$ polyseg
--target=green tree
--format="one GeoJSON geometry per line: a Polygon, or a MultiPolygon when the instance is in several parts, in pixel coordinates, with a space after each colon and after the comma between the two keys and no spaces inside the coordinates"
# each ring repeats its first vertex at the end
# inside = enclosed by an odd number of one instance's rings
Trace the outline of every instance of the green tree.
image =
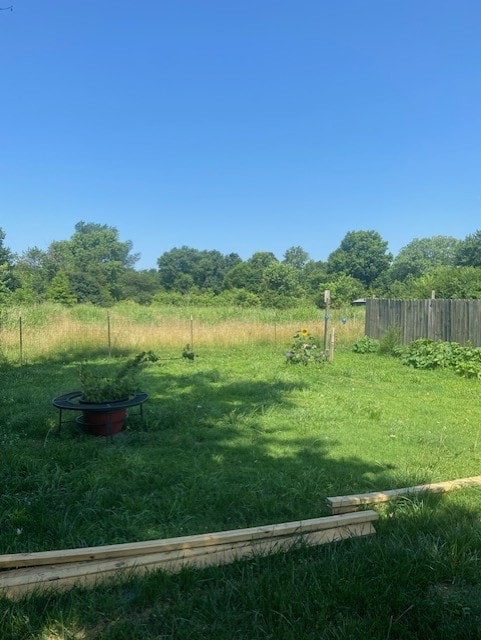
{"type": "Polygon", "coordinates": [[[204,290],[219,294],[225,287],[225,276],[232,267],[242,261],[237,254],[230,254],[226,256],[216,250],[199,250],[185,246],[181,246],[164,253],[157,261],[161,286],[167,291],[176,291],[184,294],[194,290],[204,290]]]}
{"type": "Polygon", "coordinates": [[[0,266],[0,303],[5,303],[9,301],[12,296],[12,290],[10,285],[11,281],[11,277],[9,269],[7,263],[2,263],[0,266]]]}
{"type": "Polygon", "coordinates": [[[320,291],[322,294],[326,288],[325,284],[329,279],[326,262],[309,260],[304,267],[304,282],[307,294],[313,298],[317,302],[320,291]]]}
{"type": "Polygon", "coordinates": [[[258,295],[262,293],[264,272],[267,267],[273,263],[279,263],[274,254],[270,252],[256,252],[246,261],[235,264],[226,274],[225,283],[228,288],[245,289],[249,292],[258,295]]]}
{"type": "Polygon", "coordinates": [[[6,247],[4,243],[6,235],[2,228],[0,228],[0,264],[6,264],[10,266],[13,264],[14,256],[10,249],[6,247]]]}
{"type": "Polygon", "coordinates": [[[245,290],[253,294],[258,294],[260,290],[261,277],[259,279],[259,273],[254,269],[252,265],[247,262],[242,262],[235,265],[226,273],[225,280],[225,286],[229,289],[245,290]]]}
{"type": "Polygon", "coordinates": [[[5,301],[10,297],[12,292],[16,285],[13,270],[13,263],[14,257],[12,252],[5,246],[4,242],[6,235],[4,231],[0,227],[0,300],[5,301]]]}
{"type": "Polygon", "coordinates": [[[400,299],[411,299],[414,297],[412,288],[412,284],[415,279],[409,275],[404,281],[396,280],[392,281],[386,276],[381,275],[376,281],[376,294],[380,297],[402,300],[400,299]]]}
{"type": "Polygon", "coordinates": [[[218,294],[225,288],[225,275],[233,266],[241,262],[240,257],[234,253],[225,256],[220,252],[216,250],[200,251],[200,258],[197,263],[194,273],[194,282],[198,288],[218,294]]]}
{"type": "Polygon", "coordinates": [[[169,251],[162,254],[157,261],[160,283],[163,288],[168,291],[177,291],[183,293],[187,293],[194,285],[192,274],[195,269],[195,265],[199,257],[199,250],[185,246],[179,248],[175,247],[169,251]]]}
{"type": "Polygon", "coordinates": [[[130,300],[142,304],[148,304],[152,302],[153,298],[161,289],[158,271],[156,269],[142,270],[137,271],[133,269],[127,269],[121,276],[119,284],[121,292],[121,299],[130,300]]]}
{"type": "Polygon", "coordinates": [[[90,302],[104,306],[109,305],[121,298],[121,278],[126,269],[132,268],[138,258],[136,254],[131,253],[132,245],[130,241],[120,241],[117,228],[95,223],[86,223],[81,221],[75,225],[75,231],[70,240],[52,242],[48,251],[48,261],[50,268],[53,272],[52,279],[60,272],[66,273],[70,286],[70,291],[79,302],[90,302]]]}
{"type": "Polygon", "coordinates": [[[21,256],[16,259],[14,269],[15,279],[18,285],[14,293],[15,301],[19,303],[29,303],[40,302],[45,299],[45,293],[46,289],[56,273],[55,267],[51,261],[48,252],[44,251],[37,247],[33,247],[24,252],[21,256]]]}
{"type": "Polygon", "coordinates": [[[387,252],[388,243],[384,241],[378,232],[370,230],[371,231],[354,231],[348,232],[337,249],[329,255],[327,262],[328,274],[339,274],[344,273],[360,281],[366,289],[370,288],[382,272],[388,269],[393,256],[387,252]]]}
{"type": "Polygon", "coordinates": [[[272,252],[264,252],[255,252],[247,261],[252,267],[260,272],[264,270],[267,266],[273,262],[279,262],[275,256],[272,252]]]}
{"type": "Polygon", "coordinates": [[[262,289],[262,300],[265,305],[274,307],[283,308],[291,306],[305,294],[301,281],[301,275],[298,269],[290,264],[275,262],[273,261],[265,267],[263,272],[262,289]]]}
{"type": "Polygon", "coordinates": [[[69,306],[74,304],[78,301],[75,296],[71,291],[69,279],[65,272],[59,271],[55,275],[50,283],[47,287],[45,293],[45,299],[61,303],[69,306]]]}
{"type": "Polygon", "coordinates": [[[359,280],[345,273],[338,274],[334,279],[327,282],[325,289],[330,291],[331,302],[333,307],[341,307],[349,304],[354,300],[363,296],[365,292],[363,285],[359,280]]]}
{"type": "Polygon", "coordinates": [[[431,297],[431,292],[435,291],[437,298],[444,299],[474,299],[481,298],[481,267],[475,267],[468,266],[464,267],[439,267],[420,277],[413,280],[410,284],[411,298],[427,299],[431,297]]]}
{"type": "Polygon", "coordinates": [[[287,264],[292,266],[300,271],[304,269],[309,260],[309,255],[302,247],[298,246],[294,246],[287,249],[284,255],[283,263],[287,264]]]}
{"type": "Polygon", "coordinates": [[[393,261],[388,273],[390,281],[403,281],[410,277],[417,278],[435,268],[441,266],[454,266],[456,262],[456,255],[461,241],[453,237],[439,235],[431,237],[418,239],[414,239],[404,247],[400,251],[393,261]]]}
{"type": "Polygon", "coordinates": [[[474,233],[467,236],[464,240],[459,243],[456,254],[456,265],[470,267],[481,267],[481,230],[478,230],[474,233]]]}

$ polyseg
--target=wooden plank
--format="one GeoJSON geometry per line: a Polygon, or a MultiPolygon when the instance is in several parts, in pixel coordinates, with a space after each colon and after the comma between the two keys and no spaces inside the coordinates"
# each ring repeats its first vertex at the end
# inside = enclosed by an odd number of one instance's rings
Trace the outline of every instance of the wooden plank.
{"type": "Polygon", "coordinates": [[[204,547],[221,543],[226,543],[299,534],[314,530],[329,529],[375,518],[375,516],[352,514],[352,518],[340,518],[336,515],[312,519],[233,530],[132,543],[38,552],[0,555],[0,568],[6,568],[47,564],[53,564],[113,557],[118,557],[132,555],[139,555],[161,551],[177,550],[200,546],[204,547]]]}
{"type": "Polygon", "coordinates": [[[449,481],[422,485],[378,492],[331,497],[326,498],[326,503],[332,514],[337,514],[337,515],[355,512],[360,507],[367,504],[371,504],[387,502],[394,497],[425,492],[437,493],[449,491],[454,489],[477,485],[481,485],[481,475],[449,481]]]}
{"type": "Polygon", "coordinates": [[[372,535],[376,532],[372,522],[378,518],[378,513],[366,511],[355,515],[367,517],[354,519],[345,517],[341,519],[344,524],[298,534],[271,538],[254,539],[250,541],[227,542],[205,546],[193,546],[175,550],[147,553],[143,555],[80,561],[46,566],[34,566],[0,572],[0,589],[7,597],[18,597],[36,590],[53,589],[64,589],[74,585],[91,585],[107,578],[122,574],[126,577],[132,574],[137,575],[156,569],[175,572],[186,566],[199,567],[223,564],[254,555],[288,551],[300,543],[310,545],[324,544],[353,537],[372,535]]]}

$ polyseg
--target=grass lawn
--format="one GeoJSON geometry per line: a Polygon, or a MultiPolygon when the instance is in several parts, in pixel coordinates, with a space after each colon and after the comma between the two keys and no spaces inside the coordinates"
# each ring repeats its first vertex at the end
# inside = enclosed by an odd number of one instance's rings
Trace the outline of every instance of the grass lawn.
{"type": "MultiPolygon", "coordinates": [[[[143,369],[143,388],[149,395],[142,422],[133,410],[128,429],[111,440],[80,434],[75,424],[65,424],[57,435],[57,416],[50,399],[78,387],[75,364],[48,362],[0,369],[0,417],[1,473],[0,548],[5,553],[128,542],[312,518],[327,513],[323,500],[328,496],[402,487],[480,474],[479,432],[481,412],[478,381],[464,379],[449,371],[414,371],[392,358],[337,349],[333,364],[286,366],[282,346],[272,344],[201,348],[194,362],[179,358],[179,349],[163,349],[160,361],[143,369]]],[[[0,599],[0,635],[1,639],[188,638],[294,639],[312,638],[481,638],[480,508],[481,489],[471,488],[440,497],[401,500],[383,508],[375,537],[241,561],[228,566],[170,575],[155,573],[143,578],[57,594],[47,593],[13,603],[0,599]]]]}

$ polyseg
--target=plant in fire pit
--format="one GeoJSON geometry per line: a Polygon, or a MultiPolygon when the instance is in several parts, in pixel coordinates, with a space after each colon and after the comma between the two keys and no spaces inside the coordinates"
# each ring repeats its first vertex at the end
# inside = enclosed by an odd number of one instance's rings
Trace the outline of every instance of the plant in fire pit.
{"type": "Polygon", "coordinates": [[[158,359],[156,355],[150,351],[140,353],[120,366],[109,367],[109,372],[105,371],[105,365],[93,365],[81,364],[78,369],[78,374],[81,385],[82,394],[79,401],[79,408],[83,404],[83,415],[76,419],[84,430],[95,435],[113,435],[122,429],[126,416],[126,402],[139,391],[139,381],[138,376],[141,365],[147,362],[153,362],[158,359]]]}
{"type": "Polygon", "coordinates": [[[140,353],[127,361],[119,367],[112,366],[107,373],[104,365],[84,364],[79,365],[78,372],[82,393],[81,401],[88,403],[109,403],[126,399],[139,390],[139,383],[138,376],[141,365],[146,362],[153,362],[158,359],[156,355],[150,351],[140,353]]]}
{"type": "Polygon", "coordinates": [[[287,362],[291,364],[302,364],[306,365],[312,362],[319,362],[326,359],[324,352],[320,349],[316,339],[309,333],[307,329],[304,328],[298,331],[293,337],[293,341],[290,347],[285,353],[287,362]]]}

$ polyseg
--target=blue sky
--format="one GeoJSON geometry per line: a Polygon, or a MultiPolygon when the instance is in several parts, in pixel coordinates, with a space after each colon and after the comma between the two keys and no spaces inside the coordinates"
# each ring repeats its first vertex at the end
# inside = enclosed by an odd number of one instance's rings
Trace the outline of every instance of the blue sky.
{"type": "Polygon", "coordinates": [[[325,260],[350,230],[378,230],[394,255],[414,238],[449,235],[462,239],[481,228],[481,3],[477,0],[315,0],[147,0],[140,2],[121,0],[5,0],[0,7],[14,6],[14,11],[0,11],[0,226],[6,234],[5,245],[19,254],[35,245],[45,250],[53,240],[69,239],[78,220],[116,226],[121,240],[131,240],[141,256],[137,268],[155,268],[158,256],[178,245],[235,253],[247,260],[255,251],[272,251],[280,259],[288,247],[301,245],[314,260],[325,260]]]}

